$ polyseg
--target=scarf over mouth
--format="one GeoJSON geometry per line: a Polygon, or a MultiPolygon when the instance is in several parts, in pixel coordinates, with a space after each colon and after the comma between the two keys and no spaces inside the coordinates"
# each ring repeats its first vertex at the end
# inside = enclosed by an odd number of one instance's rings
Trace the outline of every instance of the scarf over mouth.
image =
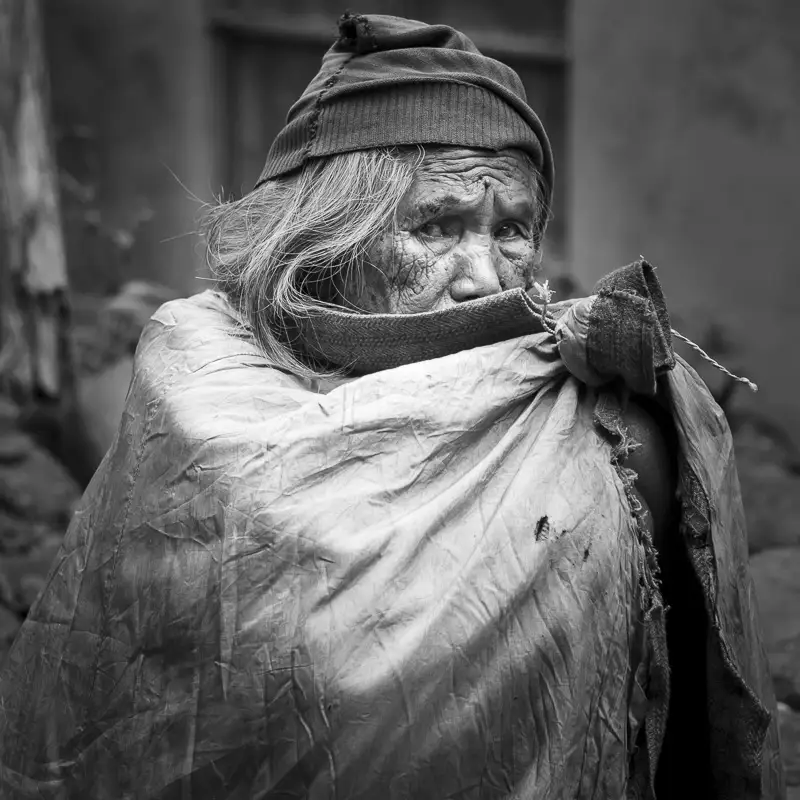
{"type": "Polygon", "coordinates": [[[607,275],[595,287],[590,297],[558,302],[545,307],[535,302],[524,289],[514,289],[471,301],[444,310],[410,314],[360,314],[336,310],[317,311],[298,322],[303,349],[312,358],[359,375],[428,360],[530,334],[551,335],[568,369],[583,382],[597,387],[620,377],[632,390],[651,397],[656,391],[656,377],[675,367],[670,323],[664,297],[653,267],[642,259],[607,275]]]}

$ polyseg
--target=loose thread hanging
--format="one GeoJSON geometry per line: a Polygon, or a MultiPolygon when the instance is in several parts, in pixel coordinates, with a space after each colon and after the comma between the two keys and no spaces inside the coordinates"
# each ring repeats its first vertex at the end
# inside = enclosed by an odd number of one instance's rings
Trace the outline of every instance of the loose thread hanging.
{"type": "Polygon", "coordinates": [[[534,288],[537,293],[536,299],[540,300],[542,303],[541,321],[544,328],[551,333],[555,333],[555,327],[547,320],[547,308],[555,291],[549,288],[549,281],[545,279],[544,283],[534,282],[534,288]]]}
{"type": "MultiPolygon", "coordinates": [[[[755,393],[758,389],[757,385],[748,379],[734,374],[710,356],[697,344],[674,329],[670,329],[672,334],[695,350],[701,357],[720,371],[736,381],[747,385],[749,389],[755,393]]],[[[645,262],[646,260],[644,256],[640,254],[639,257],[640,261],[645,262]]],[[[649,264],[655,270],[656,266],[649,264]]]]}
{"type": "Polygon", "coordinates": [[[744,383],[754,392],[758,391],[757,385],[748,379],[734,374],[710,356],[697,344],[674,329],[671,329],[672,334],[698,352],[702,358],[722,372],[738,382],[744,383]]]}

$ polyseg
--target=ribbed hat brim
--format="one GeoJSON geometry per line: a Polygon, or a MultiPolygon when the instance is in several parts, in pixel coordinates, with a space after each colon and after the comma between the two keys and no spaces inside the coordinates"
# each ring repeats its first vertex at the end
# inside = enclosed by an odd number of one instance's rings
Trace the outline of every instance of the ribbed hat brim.
{"type": "Polygon", "coordinates": [[[382,91],[338,96],[329,103],[321,103],[313,126],[302,115],[289,123],[275,139],[259,183],[297,169],[308,159],[373,148],[421,144],[484,148],[494,150],[517,148],[528,152],[540,168],[546,161],[539,137],[519,113],[497,95],[481,87],[463,84],[423,82],[383,87],[382,91]]]}

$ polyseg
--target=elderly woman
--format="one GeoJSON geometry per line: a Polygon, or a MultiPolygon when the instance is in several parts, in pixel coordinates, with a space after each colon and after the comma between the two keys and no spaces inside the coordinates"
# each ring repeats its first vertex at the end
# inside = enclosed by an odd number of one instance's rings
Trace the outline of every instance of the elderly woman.
{"type": "Polygon", "coordinates": [[[289,113],[253,193],[210,211],[208,244],[218,289],[162,307],[143,334],[120,433],[87,492],[44,590],[13,648],[2,686],[0,783],[4,797],[157,798],[474,798],[779,797],[782,790],[768,677],[752,608],[741,507],[725,419],[695,375],[671,353],[669,319],[653,270],[643,261],[608,276],[588,299],[554,304],[537,278],[554,176],[550,145],[516,75],[452,29],[391,17],[346,15],[315,79],[289,113]]]}

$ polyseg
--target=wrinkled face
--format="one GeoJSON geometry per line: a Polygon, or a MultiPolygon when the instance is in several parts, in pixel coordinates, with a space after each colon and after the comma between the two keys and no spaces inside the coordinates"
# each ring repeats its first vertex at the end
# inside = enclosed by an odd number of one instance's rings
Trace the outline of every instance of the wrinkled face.
{"type": "Polygon", "coordinates": [[[395,230],[386,233],[368,255],[361,277],[348,281],[341,290],[345,305],[374,313],[416,313],[444,309],[466,301],[514,288],[531,286],[539,255],[534,224],[536,216],[536,178],[524,154],[511,150],[498,153],[482,150],[443,148],[427,153],[418,175],[398,209],[395,230]]]}

